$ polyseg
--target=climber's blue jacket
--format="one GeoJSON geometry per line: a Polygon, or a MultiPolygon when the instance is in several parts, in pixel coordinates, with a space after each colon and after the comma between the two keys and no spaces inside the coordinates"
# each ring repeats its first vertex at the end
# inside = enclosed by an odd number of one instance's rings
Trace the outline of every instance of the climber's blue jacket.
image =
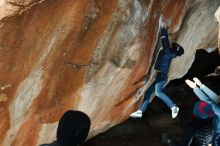
{"type": "Polygon", "coordinates": [[[171,50],[173,48],[170,48],[169,40],[167,31],[164,27],[163,29],[162,27],[160,35],[162,43],[162,45],[163,49],[160,51],[156,61],[155,66],[154,68],[160,72],[167,74],[168,73],[171,62],[172,59],[178,56],[176,54],[175,52],[171,50]]]}

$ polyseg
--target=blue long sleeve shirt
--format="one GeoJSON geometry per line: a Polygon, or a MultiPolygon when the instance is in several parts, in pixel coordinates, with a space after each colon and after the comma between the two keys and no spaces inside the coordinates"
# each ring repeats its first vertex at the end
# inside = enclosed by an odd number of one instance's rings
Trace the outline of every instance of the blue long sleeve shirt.
{"type": "Polygon", "coordinates": [[[168,34],[166,29],[162,27],[160,35],[162,43],[162,45],[163,49],[160,51],[156,61],[154,69],[155,68],[157,70],[166,74],[168,73],[171,62],[172,59],[178,56],[172,51],[171,50],[169,42],[168,34]]]}

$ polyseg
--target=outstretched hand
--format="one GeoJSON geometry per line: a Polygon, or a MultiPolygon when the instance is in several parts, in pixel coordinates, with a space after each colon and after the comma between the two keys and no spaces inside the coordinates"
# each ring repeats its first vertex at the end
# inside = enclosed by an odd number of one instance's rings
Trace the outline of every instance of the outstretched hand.
{"type": "Polygon", "coordinates": [[[159,23],[159,27],[162,28],[166,28],[167,27],[166,24],[165,20],[164,20],[163,16],[160,16],[159,23]]]}
{"type": "Polygon", "coordinates": [[[194,77],[193,79],[195,83],[199,86],[203,85],[202,84],[200,80],[198,78],[194,77]]]}
{"type": "Polygon", "coordinates": [[[187,79],[186,81],[185,79],[186,84],[193,89],[196,87],[196,83],[195,83],[192,81],[187,79]]]}

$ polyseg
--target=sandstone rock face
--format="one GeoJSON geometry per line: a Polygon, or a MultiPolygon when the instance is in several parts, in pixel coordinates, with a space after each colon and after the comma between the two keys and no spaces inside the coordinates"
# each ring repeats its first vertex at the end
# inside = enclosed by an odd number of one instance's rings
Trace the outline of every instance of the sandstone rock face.
{"type": "Polygon", "coordinates": [[[99,133],[126,119],[130,113],[138,107],[141,100],[136,101],[134,94],[141,85],[136,82],[148,72],[149,78],[147,83],[150,83],[154,74],[152,67],[160,47],[160,42],[158,38],[158,19],[163,14],[169,24],[169,29],[171,40],[175,40],[185,48],[185,54],[173,61],[169,75],[169,79],[179,78],[186,73],[193,61],[195,50],[203,48],[217,48],[218,25],[214,18],[214,14],[220,4],[219,0],[165,0],[161,1],[155,0],[61,0],[0,0],[0,66],[1,70],[0,83],[0,146],[34,146],[51,141],[55,138],[57,123],[61,115],[67,110],[71,109],[84,111],[90,116],[92,123],[90,137],[99,133]]]}
{"type": "MultiPolygon", "coordinates": [[[[219,31],[220,29],[220,7],[219,7],[215,14],[215,18],[216,18],[219,24],[219,31]]],[[[218,51],[220,55],[220,32],[218,35],[218,51]]]]}

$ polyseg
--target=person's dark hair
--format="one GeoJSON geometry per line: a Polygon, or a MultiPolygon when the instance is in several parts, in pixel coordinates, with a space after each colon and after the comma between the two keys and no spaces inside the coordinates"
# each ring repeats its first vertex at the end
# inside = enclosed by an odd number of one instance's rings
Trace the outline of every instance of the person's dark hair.
{"type": "Polygon", "coordinates": [[[65,112],[63,116],[61,118],[58,125],[57,132],[57,142],[62,146],[77,146],[83,143],[86,139],[88,135],[90,128],[91,122],[89,117],[84,113],[80,111],[74,111],[70,110],[66,112],[65,112]]]}
{"type": "Polygon", "coordinates": [[[180,56],[184,54],[184,50],[182,46],[181,46],[177,43],[172,43],[172,50],[178,55],[176,56],[180,56]]]}

